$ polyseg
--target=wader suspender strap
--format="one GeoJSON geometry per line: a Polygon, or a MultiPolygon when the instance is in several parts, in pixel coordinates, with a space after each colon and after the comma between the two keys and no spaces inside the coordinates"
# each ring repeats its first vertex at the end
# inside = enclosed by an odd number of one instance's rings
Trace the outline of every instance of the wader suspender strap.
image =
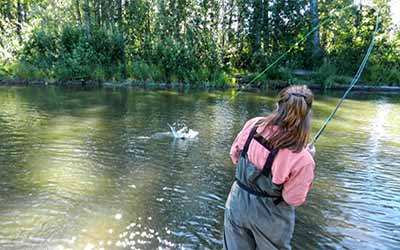
{"type": "MultiPolygon", "coordinates": [[[[263,174],[268,177],[271,171],[272,165],[275,158],[279,150],[280,149],[272,149],[269,154],[267,158],[266,162],[263,168],[262,173],[263,174]]],[[[283,201],[283,197],[281,196],[277,197],[275,197],[277,198],[273,201],[275,205],[276,205],[283,201]]]]}
{"type": "MultiPolygon", "coordinates": [[[[265,176],[268,176],[271,170],[272,165],[275,158],[279,150],[280,149],[269,149],[267,148],[270,152],[267,158],[262,171],[265,176]]],[[[262,136],[256,132],[257,128],[257,125],[255,125],[250,132],[248,137],[242,150],[242,153],[247,154],[249,147],[250,144],[252,140],[255,137],[256,133],[258,138],[262,136]]],[[[267,140],[264,138],[262,138],[264,143],[262,144],[265,148],[265,144],[267,144],[267,140]]],[[[260,140],[259,138],[258,141],[260,140]]]]}
{"type": "Polygon", "coordinates": [[[272,149],[268,155],[268,156],[262,171],[265,176],[268,176],[271,170],[273,162],[279,150],[277,149],[272,149]]]}
{"type": "Polygon", "coordinates": [[[270,151],[272,150],[272,149],[269,144],[267,139],[266,139],[261,135],[256,132],[254,136],[254,139],[263,146],[270,151]]]}
{"type": "MultiPolygon", "coordinates": [[[[271,196],[265,193],[253,190],[242,183],[237,179],[236,180],[237,184],[243,189],[252,194],[259,196],[266,197],[275,198],[275,200],[273,201],[275,205],[279,204],[283,200],[282,196],[277,197],[275,196],[271,196]]],[[[273,162],[279,150],[280,149],[272,149],[269,154],[268,156],[265,164],[262,171],[263,174],[268,177],[269,173],[270,173],[273,162]]],[[[252,140],[256,134],[257,126],[254,126],[251,131],[248,137],[242,150],[242,154],[246,155],[247,158],[247,154],[249,147],[249,146],[252,140]]]]}
{"type": "Polygon", "coordinates": [[[249,146],[256,132],[257,128],[257,126],[254,126],[249,135],[242,150],[242,153],[247,154],[249,146]]]}

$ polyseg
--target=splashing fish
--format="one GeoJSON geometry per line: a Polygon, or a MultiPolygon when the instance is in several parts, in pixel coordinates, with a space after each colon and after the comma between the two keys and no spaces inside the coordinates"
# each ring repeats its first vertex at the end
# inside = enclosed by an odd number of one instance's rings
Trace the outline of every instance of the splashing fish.
{"type": "Polygon", "coordinates": [[[192,130],[185,126],[178,130],[177,130],[171,125],[167,123],[167,124],[170,128],[172,134],[174,138],[183,139],[190,139],[194,138],[198,136],[199,132],[192,130]]]}

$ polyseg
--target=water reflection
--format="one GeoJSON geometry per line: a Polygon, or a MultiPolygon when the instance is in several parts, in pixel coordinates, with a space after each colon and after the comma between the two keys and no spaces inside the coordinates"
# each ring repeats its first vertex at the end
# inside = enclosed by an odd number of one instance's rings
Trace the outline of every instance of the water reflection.
{"type": "MultiPolygon", "coordinates": [[[[229,158],[229,147],[237,132],[248,118],[270,112],[274,107],[274,96],[252,93],[243,93],[231,99],[232,92],[193,92],[125,90],[71,91],[54,88],[0,88],[0,249],[221,249],[222,220],[224,203],[233,178],[233,168],[229,158]],[[193,141],[177,140],[163,136],[151,136],[168,130],[165,124],[180,121],[201,134],[193,141]]],[[[293,249],[395,249],[400,243],[400,197],[399,169],[400,155],[400,100],[395,96],[372,96],[354,95],[351,100],[346,101],[318,143],[316,182],[306,205],[298,209],[293,249]]],[[[318,96],[314,108],[314,132],[318,129],[337,101],[336,96],[318,96]]]]}

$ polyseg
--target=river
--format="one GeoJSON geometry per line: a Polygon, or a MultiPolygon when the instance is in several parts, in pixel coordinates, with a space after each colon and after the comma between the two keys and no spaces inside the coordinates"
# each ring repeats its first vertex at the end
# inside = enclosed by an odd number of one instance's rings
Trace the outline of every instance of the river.
{"type": "MultiPolygon", "coordinates": [[[[189,91],[185,92],[113,89],[81,91],[49,87],[0,87],[0,250],[29,249],[37,250],[52,249],[146,249],[222,249],[223,215],[224,203],[233,180],[234,168],[229,158],[230,144],[246,120],[257,115],[267,114],[273,109],[276,94],[242,93],[233,98],[235,91],[189,91]],[[197,138],[188,140],[175,140],[164,133],[169,131],[167,124],[176,122],[186,125],[200,134],[197,138]]],[[[293,248],[306,250],[323,249],[400,249],[400,96],[396,95],[351,93],[317,144],[316,178],[306,204],[297,209],[293,248]]],[[[338,94],[317,94],[313,109],[313,134],[317,131],[338,101],[338,94]]]]}

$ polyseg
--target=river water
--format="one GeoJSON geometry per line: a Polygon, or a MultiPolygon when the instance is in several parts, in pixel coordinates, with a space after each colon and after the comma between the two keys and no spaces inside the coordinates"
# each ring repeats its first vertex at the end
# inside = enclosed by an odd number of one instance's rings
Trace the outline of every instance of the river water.
{"type": "MultiPolygon", "coordinates": [[[[72,91],[59,88],[0,87],[0,250],[27,249],[41,250],[48,249],[222,249],[223,215],[224,203],[233,180],[234,168],[229,158],[229,148],[236,134],[247,119],[270,112],[274,106],[275,94],[242,93],[233,99],[234,92],[190,92],[134,90],[116,90],[72,91]],[[199,133],[198,139],[176,140],[164,135],[169,129],[167,125],[176,122],[186,125],[199,133]]],[[[317,144],[316,179],[306,204],[297,209],[296,225],[292,249],[380,249],[400,249],[400,95],[372,95],[353,93],[339,111],[317,144]]],[[[338,101],[337,95],[316,95],[314,106],[313,132],[315,133],[338,101]]]]}

